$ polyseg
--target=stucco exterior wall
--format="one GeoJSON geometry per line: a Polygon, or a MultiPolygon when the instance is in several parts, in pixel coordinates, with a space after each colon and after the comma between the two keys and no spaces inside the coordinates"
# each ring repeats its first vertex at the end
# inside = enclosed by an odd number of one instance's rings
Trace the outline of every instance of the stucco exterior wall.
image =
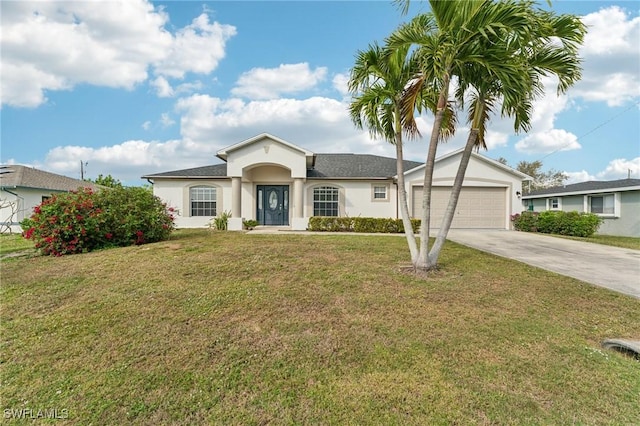
{"type": "MultiPolygon", "coordinates": [[[[610,235],[640,237],[640,191],[619,191],[620,201],[620,209],[616,217],[612,217],[602,216],[603,222],[597,233],[603,235],[610,235]]],[[[561,210],[567,212],[574,211],[581,212],[585,212],[585,203],[587,203],[588,194],[556,196],[551,195],[545,198],[537,198],[532,200],[535,212],[547,211],[547,200],[551,198],[560,198],[561,206],[561,210]]]]}
{"type": "Polygon", "coordinates": [[[357,217],[398,218],[397,207],[397,194],[395,185],[389,180],[344,181],[309,180],[305,185],[305,198],[303,215],[308,219],[313,216],[313,188],[319,186],[334,186],[341,189],[340,194],[344,199],[341,208],[341,216],[357,217]],[[387,200],[375,200],[373,197],[373,190],[374,186],[385,186],[387,189],[387,200]]]}
{"type": "Polygon", "coordinates": [[[604,218],[604,222],[599,229],[598,234],[607,235],[612,235],[636,237],[640,237],[640,191],[629,191],[620,193],[620,215],[616,218],[604,218]]]}
{"type": "MultiPolygon", "coordinates": [[[[511,215],[522,212],[522,202],[517,193],[522,193],[522,182],[521,178],[491,163],[471,156],[465,175],[463,186],[482,187],[500,187],[507,188],[506,212],[505,216],[507,221],[511,215]]],[[[433,177],[433,186],[452,187],[458,168],[461,155],[454,155],[437,161],[433,177]]],[[[410,208],[413,204],[412,196],[414,187],[422,187],[424,178],[424,168],[420,167],[407,174],[405,179],[410,208]]],[[[504,227],[510,227],[507,222],[504,227]]]]}
{"type": "MultiPolygon", "coordinates": [[[[42,190],[29,188],[15,188],[8,190],[15,194],[4,191],[0,191],[0,201],[17,202],[17,209],[16,213],[13,217],[13,222],[9,224],[11,228],[11,232],[22,232],[22,228],[18,225],[22,220],[31,216],[33,212],[33,208],[42,203],[42,197],[49,197],[61,191],[42,190]]],[[[3,225],[10,220],[11,212],[11,208],[8,207],[0,209],[0,221],[3,225]]]]}
{"type": "Polygon", "coordinates": [[[288,146],[275,142],[265,137],[264,139],[238,148],[232,151],[227,160],[227,175],[231,177],[235,176],[238,177],[243,176],[244,169],[250,169],[260,164],[269,164],[283,167],[290,170],[290,176],[304,178],[307,170],[306,163],[306,157],[304,153],[288,146]]]}
{"type": "Polygon", "coordinates": [[[218,214],[230,209],[231,203],[231,182],[227,179],[173,179],[169,180],[159,179],[154,182],[153,188],[154,194],[160,198],[170,207],[176,209],[175,222],[176,227],[181,228],[191,228],[206,227],[213,217],[203,216],[198,216],[194,217],[190,216],[189,195],[189,188],[195,186],[211,186],[216,187],[217,203],[216,207],[218,214]]]}

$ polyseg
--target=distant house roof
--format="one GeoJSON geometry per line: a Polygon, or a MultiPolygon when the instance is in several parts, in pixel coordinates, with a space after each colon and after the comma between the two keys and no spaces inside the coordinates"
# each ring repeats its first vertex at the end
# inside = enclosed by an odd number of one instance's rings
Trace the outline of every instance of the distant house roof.
{"type": "Polygon", "coordinates": [[[522,199],[537,198],[541,198],[550,195],[554,195],[558,196],[565,195],[575,195],[597,193],[616,192],[621,191],[640,190],[640,179],[619,179],[621,180],[603,181],[590,181],[561,186],[554,187],[533,191],[529,194],[523,195],[522,199]]]}
{"type": "MultiPolygon", "coordinates": [[[[379,179],[390,178],[396,175],[396,160],[392,158],[363,154],[316,154],[314,166],[307,170],[307,177],[316,179],[365,178],[379,179]]],[[[226,178],[226,164],[212,165],[142,176],[149,179],[160,178],[226,178]]],[[[415,161],[404,161],[405,170],[409,170],[423,164],[415,161]]]]}
{"type": "Polygon", "coordinates": [[[71,191],[83,187],[89,187],[97,190],[100,186],[93,183],[56,174],[21,165],[2,165],[0,168],[0,188],[27,188],[48,190],[55,191],[71,191]]]}

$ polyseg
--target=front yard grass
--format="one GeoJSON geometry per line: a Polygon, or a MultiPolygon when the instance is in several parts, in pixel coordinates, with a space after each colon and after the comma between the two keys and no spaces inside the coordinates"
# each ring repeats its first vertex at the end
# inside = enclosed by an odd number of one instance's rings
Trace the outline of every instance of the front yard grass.
{"type": "Polygon", "coordinates": [[[408,258],[404,237],[340,235],[260,235],[192,230],[178,232],[167,242],[57,258],[45,257],[13,259],[2,261],[0,393],[3,411],[56,409],[66,417],[55,424],[417,424],[636,424],[639,417],[640,363],[633,358],[599,348],[603,339],[613,337],[639,338],[640,312],[637,299],[448,242],[441,258],[441,270],[424,278],[400,271],[408,258]]]}
{"type": "Polygon", "coordinates": [[[636,237],[613,236],[611,235],[593,235],[593,236],[584,238],[580,237],[570,237],[562,236],[565,238],[581,241],[594,243],[638,250],[640,250],[640,238],[636,237]]]}
{"type": "Polygon", "coordinates": [[[14,233],[12,234],[0,234],[0,255],[21,251],[32,249],[34,249],[34,245],[33,242],[22,237],[22,235],[18,233],[14,233]]]}

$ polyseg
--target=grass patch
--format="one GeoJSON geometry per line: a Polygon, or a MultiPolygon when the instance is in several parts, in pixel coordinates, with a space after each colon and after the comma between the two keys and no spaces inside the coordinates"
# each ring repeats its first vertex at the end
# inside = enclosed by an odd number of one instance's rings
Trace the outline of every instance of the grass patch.
{"type": "Polygon", "coordinates": [[[34,245],[32,241],[23,238],[21,234],[0,234],[0,255],[21,251],[29,249],[34,249],[34,245]]]}
{"type": "Polygon", "coordinates": [[[580,237],[576,237],[562,236],[560,237],[579,241],[588,242],[612,246],[631,249],[640,250],[640,238],[636,237],[613,236],[611,235],[593,235],[593,236],[584,238],[580,237]]]}
{"type": "Polygon", "coordinates": [[[403,273],[399,268],[408,262],[405,239],[383,236],[254,235],[190,230],[176,233],[170,241],[59,258],[43,257],[20,259],[2,263],[1,311],[2,337],[0,370],[3,381],[0,391],[3,409],[68,409],[69,422],[87,424],[631,424],[637,421],[640,386],[640,363],[622,354],[600,349],[600,342],[607,337],[638,337],[640,314],[637,299],[448,242],[442,255],[441,269],[425,278],[403,273]]]}

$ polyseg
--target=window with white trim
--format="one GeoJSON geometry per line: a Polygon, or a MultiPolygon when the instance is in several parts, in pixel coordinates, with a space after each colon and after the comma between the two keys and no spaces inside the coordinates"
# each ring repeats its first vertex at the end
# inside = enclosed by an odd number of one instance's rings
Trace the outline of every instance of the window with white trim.
{"type": "Polygon", "coordinates": [[[607,194],[605,195],[590,196],[588,202],[589,212],[596,214],[603,215],[608,215],[612,216],[615,215],[615,194],[607,194]]]}
{"type": "Polygon", "coordinates": [[[215,187],[203,186],[190,187],[190,210],[191,216],[209,216],[214,217],[217,213],[217,191],[215,187]]]}
{"type": "Polygon", "coordinates": [[[339,216],[339,189],[336,187],[326,186],[322,186],[313,189],[313,216],[331,216],[335,217],[339,216]]]}
{"type": "Polygon", "coordinates": [[[561,198],[559,197],[553,197],[547,199],[547,210],[561,210],[562,208],[561,198]]]}
{"type": "Polygon", "coordinates": [[[388,199],[388,195],[387,191],[388,187],[385,185],[374,185],[373,188],[373,200],[376,201],[385,201],[388,199]]]}

